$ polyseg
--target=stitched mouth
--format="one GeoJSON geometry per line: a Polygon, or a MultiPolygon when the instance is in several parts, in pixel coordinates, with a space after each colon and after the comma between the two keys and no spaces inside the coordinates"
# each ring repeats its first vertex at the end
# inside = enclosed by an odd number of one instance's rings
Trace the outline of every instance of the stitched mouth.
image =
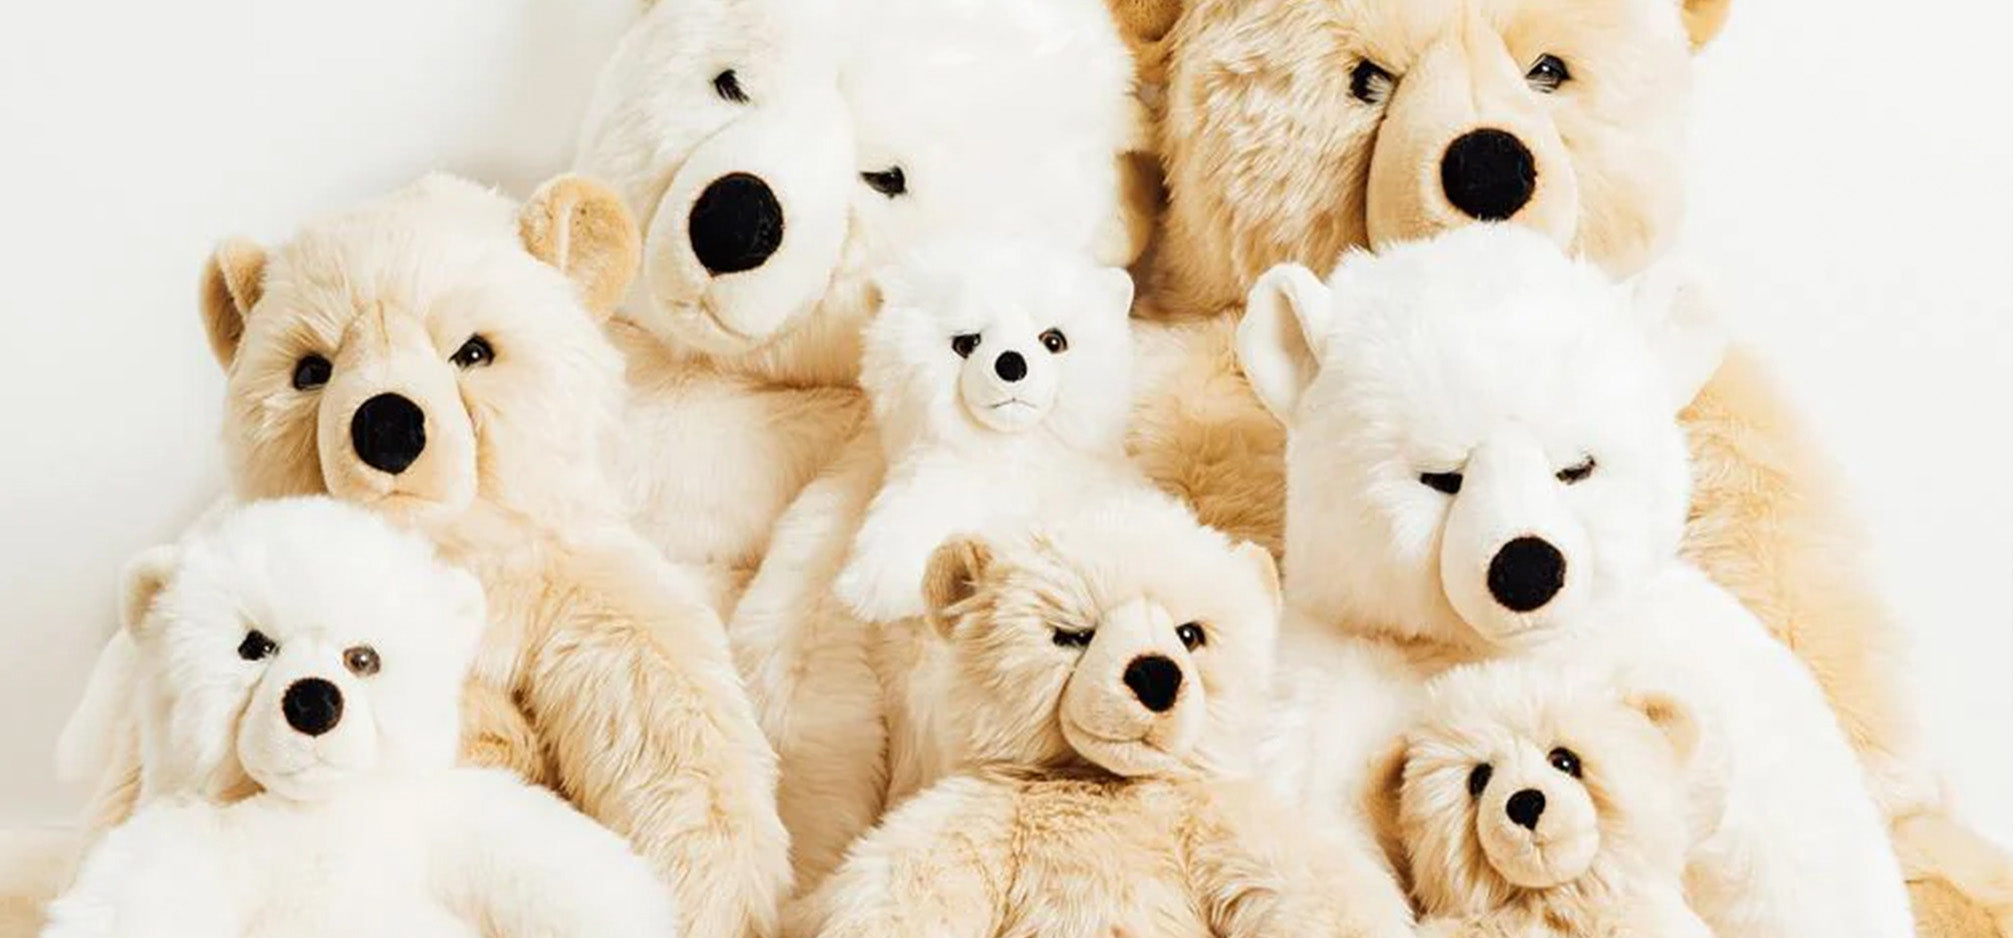
{"type": "Polygon", "coordinates": [[[1012,406],[1016,406],[1029,409],[1034,409],[1034,405],[1026,400],[1016,397],[1011,397],[996,403],[987,405],[987,409],[992,410],[1000,410],[1012,406]]]}

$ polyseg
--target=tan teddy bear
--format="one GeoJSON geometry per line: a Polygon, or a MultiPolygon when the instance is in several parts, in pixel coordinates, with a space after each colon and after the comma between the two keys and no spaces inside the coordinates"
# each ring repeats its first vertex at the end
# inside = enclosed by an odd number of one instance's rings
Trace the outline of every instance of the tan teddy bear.
{"type": "Polygon", "coordinates": [[[934,553],[925,576],[926,621],[910,620],[930,647],[914,679],[936,696],[946,746],[958,753],[963,769],[907,800],[849,850],[845,864],[792,911],[791,934],[852,938],[1038,935],[1060,938],[1103,936],[1408,936],[1411,916],[1394,880],[1366,838],[1310,827],[1283,811],[1257,779],[1242,776],[1263,706],[1279,600],[1272,560],[1264,550],[1195,524],[1185,508],[1144,490],[1018,535],[955,538],[934,553]]]}

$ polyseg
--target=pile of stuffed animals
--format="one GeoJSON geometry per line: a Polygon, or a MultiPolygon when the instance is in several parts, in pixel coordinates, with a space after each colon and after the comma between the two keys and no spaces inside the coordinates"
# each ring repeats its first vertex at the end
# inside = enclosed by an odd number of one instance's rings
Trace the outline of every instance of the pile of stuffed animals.
{"type": "Polygon", "coordinates": [[[1725,20],[1725,0],[1490,0],[654,0],[604,67],[572,172],[520,200],[441,174],[303,227],[283,245],[223,242],[202,275],[201,324],[226,377],[222,440],[232,497],[124,575],[124,628],[104,650],[58,759],[97,793],[59,896],[16,894],[48,936],[532,936],[1736,938],[2013,937],[2013,861],[1951,816],[1901,690],[1897,634],[1858,568],[1848,522],[1756,360],[1724,345],[1718,305],[1668,249],[1683,200],[1682,129],[1691,56],[1725,20]]]}

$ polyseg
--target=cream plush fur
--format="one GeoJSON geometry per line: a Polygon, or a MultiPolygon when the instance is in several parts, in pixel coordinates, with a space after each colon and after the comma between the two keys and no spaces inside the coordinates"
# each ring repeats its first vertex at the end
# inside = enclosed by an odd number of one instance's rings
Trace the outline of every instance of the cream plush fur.
{"type": "Polygon", "coordinates": [[[462,180],[435,175],[382,199],[309,225],[278,250],[236,241],[220,249],[206,276],[204,320],[227,377],[223,443],[236,497],[244,499],[323,493],[368,506],[432,540],[444,558],[478,576],[487,591],[491,624],[476,660],[470,719],[477,761],[500,762],[546,782],[635,845],[672,889],[689,935],[769,934],[788,881],[786,835],[774,810],[775,763],[736,673],[721,625],[693,581],[634,533],[604,457],[618,447],[626,398],[621,359],[598,325],[635,268],[635,229],[611,193],[576,179],[556,179],[523,207],[462,180]]]}
{"type": "Polygon", "coordinates": [[[1701,751],[1700,730],[1691,712],[1675,698],[1652,693],[1625,694],[1611,685],[1586,685],[1562,669],[1506,662],[1457,668],[1432,681],[1425,713],[1407,736],[1395,798],[1413,891],[1424,911],[1420,934],[1439,938],[1713,938],[1713,933],[1684,900],[1686,854],[1716,821],[1720,769],[1701,751]]]}
{"type": "Polygon", "coordinates": [[[1343,838],[1298,824],[1242,771],[1250,764],[1249,743],[1263,716],[1278,591],[1269,554],[1196,525],[1185,509],[1145,491],[1014,536],[954,540],[934,553],[925,585],[930,613],[909,626],[930,635],[925,678],[941,687],[939,703],[962,770],[909,800],[850,850],[843,867],[792,913],[794,934],[829,936],[1105,936],[1410,935],[1409,913],[1388,872],[1368,850],[1339,851],[1343,838]]]}
{"type": "Polygon", "coordinates": [[[252,935],[321,936],[663,936],[675,934],[676,918],[662,886],[625,842],[546,794],[497,769],[455,769],[460,689],[486,622],[481,586],[471,575],[437,561],[430,543],[367,512],[323,497],[254,503],[178,545],[145,554],[128,573],[128,626],[137,647],[136,701],[148,772],[163,795],[105,836],[85,859],[75,885],[51,906],[45,938],[252,935]],[[259,791],[230,804],[209,801],[204,791],[259,791]]]}
{"type": "Polygon", "coordinates": [[[647,8],[604,69],[581,136],[575,167],[614,186],[645,228],[644,271],[616,327],[640,395],[629,478],[647,535],[675,560],[711,563],[744,574],[756,567],[781,510],[853,437],[865,413],[856,389],[862,329],[877,305],[872,276],[908,251],[944,235],[984,229],[1020,233],[1123,267],[1139,253],[1146,227],[1120,197],[1122,155],[1145,146],[1145,123],[1129,95],[1131,60],[1099,0],[658,0],[647,8]]]}
{"type": "Polygon", "coordinates": [[[896,622],[923,613],[922,574],[931,552],[953,534],[1016,531],[1038,516],[1052,516],[1146,484],[1125,462],[1122,445],[1129,400],[1128,276],[1073,253],[1014,239],[959,238],[914,253],[882,276],[887,303],[868,332],[863,373],[876,424],[783,515],[768,558],[736,611],[733,628],[765,725],[782,759],[781,811],[792,832],[799,888],[815,885],[882,810],[946,770],[929,730],[906,728],[904,714],[930,712],[937,704],[927,683],[905,690],[920,653],[896,622]]]}
{"type": "MultiPolygon", "coordinates": [[[[1282,440],[1239,381],[1228,351],[1232,309],[1263,270],[1289,260],[1326,273],[1345,249],[1415,239],[1473,219],[1450,199],[1442,169],[1451,142],[1477,128],[1507,130],[1530,152],[1531,197],[1510,215],[1615,273],[1627,275],[1664,252],[1678,230],[1685,178],[1683,135],[1692,51],[1708,43],[1727,19],[1728,0],[1192,0],[1166,39],[1166,115],[1158,130],[1169,198],[1141,310],[1178,321],[1137,330],[1141,398],[1131,448],[1157,483],[1194,501],[1204,521],[1271,545],[1280,531],[1282,440]],[[1539,65],[1545,54],[1556,56],[1568,77],[1554,84],[1539,65]]],[[[1825,460],[1812,448],[1754,356],[1736,348],[1683,414],[1695,479],[1683,550],[1809,663],[1875,782],[1875,794],[1892,819],[1925,925],[1996,917],[2013,936],[2013,861],[1950,816],[1905,694],[1902,636],[1879,600],[1825,460]]],[[[1468,183],[1520,175],[1499,161],[1496,173],[1469,173],[1468,183]]]]}
{"type": "MultiPolygon", "coordinates": [[[[1530,653],[1580,666],[1653,674],[1702,724],[1727,763],[1725,815],[1687,859],[1691,903],[1720,936],[1900,936],[1914,934],[1902,876],[1862,769],[1808,669],[1735,600],[1678,555],[1688,486],[1683,432],[1673,417],[1717,365],[1718,335],[1683,276],[1661,268],[1620,287],[1587,262],[1570,260],[1544,235],[1516,226],[1467,226],[1429,241],[1344,260],[1326,285],[1298,266],[1275,268],[1253,290],[1240,331],[1240,356],[1256,390],[1289,427],[1286,592],[1296,642],[1363,646],[1353,674],[1291,672],[1284,681],[1394,685],[1398,696],[1451,665],[1530,653]]],[[[1348,803],[1381,727],[1315,706],[1281,718],[1290,736],[1279,748],[1335,752],[1331,779],[1298,790],[1348,803]]]]}

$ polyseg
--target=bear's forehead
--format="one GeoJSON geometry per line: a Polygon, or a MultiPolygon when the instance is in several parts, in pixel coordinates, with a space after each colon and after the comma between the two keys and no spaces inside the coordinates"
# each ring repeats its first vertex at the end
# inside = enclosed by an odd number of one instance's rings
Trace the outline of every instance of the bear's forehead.
{"type": "Polygon", "coordinates": [[[1646,45],[1666,45],[1683,40],[1675,30],[1677,3],[1660,5],[1658,0],[1344,0],[1340,3],[1300,4],[1292,0],[1275,0],[1270,7],[1306,7],[1305,15],[1321,16],[1332,26],[1328,34],[1357,49],[1375,55],[1386,68],[1403,68],[1430,47],[1450,42],[1471,56],[1494,53],[1502,46],[1571,50],[1604,44],[1640,50],[1646,45]]]}

